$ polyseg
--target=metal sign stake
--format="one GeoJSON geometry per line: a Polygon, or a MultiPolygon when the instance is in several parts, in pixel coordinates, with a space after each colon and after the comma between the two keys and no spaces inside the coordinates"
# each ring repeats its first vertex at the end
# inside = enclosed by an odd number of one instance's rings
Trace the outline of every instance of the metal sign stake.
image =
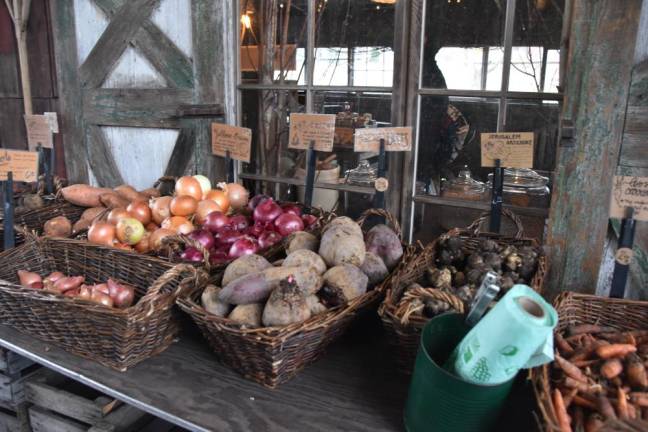
{"type": "Polygon", "coordinates": [[[4,250],[12,249],[15,245],[14,222],[13,182],[13,174],[10,170],[7,174],[7,179],[4,183],[3,206],[4,214],[4,218],[3,222],[4,226],[4,234],[3,232],[4,240],[4,250]]]}
{"type": "Polygon", "coordinates": [[[46,165],[46,184],[47,194],[55,194],[54,187],[54,181],[56,169],[56,144],[54,141],[50,150],[50,156],[49,165],[46,165]]]}
{"type": "MultiPolygon", "coordinates": [[[[379,156],[378,163],[377,178],[382,178],[386,177],[386,161],[385,142],[384,138],[381,138],[380,141],[379,156]]],[[[376,191],[374,198],[374,207],[376,208],[385,209],[385,195],[384,191],[376,191]]]]}
{"type": "Polygon", "coordinates": [[[226,166],[227,174],[227,183],[231,183],[234,182],[234,168],[233,159],[231,158],[230,151],[226,150],[225,162],[226,166]]]}
{"type": "Polygon", "coordinates": [[[629,270],[631,260],[636,221],[633,217],[634,213],[634,208],[630,207],[626,209],[626,217],[622,220],[620,234],[618,241],[617,257],[616,258],[610,293],[610,298],[624,298],[625,291],[629,270]]]}
{"type": "Polygon", "coordinates": [[[315,149],[314,151],[315,144],[314,140],[310,142],[309,147],[307,151],[307,170],[306,174],[305,195],[304,203],[306,207],[306,211],[310,209],[312,205],[313,190],[315,177],[316,163],[317,157],[315,149]]]}
{"type": "Polygon", "coordinates": [[[501,166],[501,160],[496,158],[492,186],[491,209],[489,231],[495,233],[500,233],[501,225],[502,202],[504,170],[501,166]]]}

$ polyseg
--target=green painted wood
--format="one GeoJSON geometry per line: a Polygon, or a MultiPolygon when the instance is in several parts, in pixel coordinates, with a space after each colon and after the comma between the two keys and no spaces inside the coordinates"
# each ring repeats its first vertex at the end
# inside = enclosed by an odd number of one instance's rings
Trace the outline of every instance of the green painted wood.
{"type": "Polygon", "coordinates": [[[564,119],[572,121],[575,126],[574,146],[560,147],[559,152],[549,221],[547,242],[550,251],[551,261],[546,287],[550,296],[565,290],[593,293],[596,287],[608,222],[610,192],[622,141],[624,110],[628,100],[629,85],[633,63],[634,46],[642,0],[626,0],[620,8],[618,0],[601,0],[594,2],[574,2],[573,19],[570,35],[568,59],[569,69],[565,90],[564,119]]]}
{"type": "Polygon", "coordinates": [[[104,81],[127,46],[137,33],[145,20],[149,17],[160,0],[131,0],[123,5],[116,11],[107,27],[79,69],[79,78],[82,86],[88,88],[98,88],[104,81]]]}
{"type": "Polygon", "coordinates": [[[95,124],[124,126],[145,127],[176,128],[181,126],[176,116],[176,110],[182,103],[191,103],[193,92],[187,89],[160,88],[162,89],[94,89],[84,91],[83,104],[85,108],[84,114],[87,122],[95,124]]]}
{"type": "Polygon", "coordinates": [[[124,181],[103,133],[97,125],[87,124],[87,148],[88,162],[97,181],[103,187],[115,187],[124,184],[124,181]]]}
{"type": "Polygon", "coordinates": [[[59,105],[59,128],[65,140],[65,158],[68,180],[72,183],[88,183],[87,161],[85,147],[85,137],[81,91],[78,76],[78,65],[74,11],[74,1],[55,1],[50,4],[52,19],[52,25],[58,83],[59,105]]]}
{"type": "MultiPolygon", "coordinates": [[[[142,27],[136,33],[131,43],[139,50],[165,79],[170,87],[187,88],[192,88],[194,84],[192,61],[149,19],[143,21],[142,27]]],[[[94,0],[95,4],[109,17],[113,17],[120,6],[124,5],[124,0],[94,0]]]]}

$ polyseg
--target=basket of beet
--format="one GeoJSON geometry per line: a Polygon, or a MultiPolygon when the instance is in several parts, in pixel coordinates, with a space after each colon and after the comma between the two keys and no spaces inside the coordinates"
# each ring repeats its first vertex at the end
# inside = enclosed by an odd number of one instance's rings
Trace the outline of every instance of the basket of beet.
{"type": "Polygon", "coordinates": [[[67,351],[121,371],[166,349],[178,334],[179,325],[174,307],[177,294],[195,292],[205,285],[207,277],[205,272],[188,264],[173,265],[152,257],[134,255],[114,248],[99,246],[76,240],[41,237],[29,240],[24,244],[0,254],[0,260],[3,264],[0,270],[0,322],[60,347],[67,351]]]}
{"type": "Polygon", "coordinates": [[[272,262],[257,254],[243,255],[228,265],[223,274],[220,286],[208,285],[203,292],[186,293],[178,298],[178,304],[196,323],[221,362],[235,370],[245,377],[272,388],[288,380],[310,363],[317,360],[328,346],[347,329],[359,310],[378,302],[393,271],[398,268],[408,250],[401,242],[398,222],[389,214],[380,210],[371,210],[363,215],[357,222],[345,217],[334,218],[317,233],[300,232],[290,238],[286,245],[284,259],[272,262]],[[369,229],[367,219],[371,215],[383,218],[386,223],[380,223],[369,229]]]}
{"type": "Polygon", "coordinates": [[[399,369],[405,373],[411,373],[420,343],[420,335],[425,324],[434,316],[449,311],[462,313],[467,310],[486,273],[490,271],[497,274],[501,298],[515,283],[525,283],[541,293],[548,262],[536,239],[525,238],[521,222],[511,211],[504,209],[502,214],[512,219],[518,228],[514,238],[480,231],[480,227],[487,219],[488,213],[484,214],[468,227],[462,229],[456,228],[444,234],[424,247],[420,244],[413,246],[414,251],[388,282],[385,298],[379,309],[379,313],[396,357],[399,369]]]}

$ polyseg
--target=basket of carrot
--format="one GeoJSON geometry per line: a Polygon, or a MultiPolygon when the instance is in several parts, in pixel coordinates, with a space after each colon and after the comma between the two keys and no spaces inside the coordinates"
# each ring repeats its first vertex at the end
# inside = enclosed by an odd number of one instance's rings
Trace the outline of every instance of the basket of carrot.
{"type": "Polygon", "coordinates": [[[648,338],[648,303],[621,299],[614,299],[574,293],[564,293],[556,299],[555,306],[559,316],[559,323],[555,332],[555,359],[553,363],[534,369],[532,375],[535,391],[545,430],[553,432],[564,432],[584,430],[588,432],[602,430],[604,424],[615,419],[628,420],[648,420],[648,338]]]}

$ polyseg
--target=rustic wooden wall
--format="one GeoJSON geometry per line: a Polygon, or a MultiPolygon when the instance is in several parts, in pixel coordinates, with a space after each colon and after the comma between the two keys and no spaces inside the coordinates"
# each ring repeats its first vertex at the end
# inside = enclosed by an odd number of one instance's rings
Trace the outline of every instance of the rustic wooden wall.
{"type": "MultiPolygon", "coordinates": [[[[23,118],[24,113],[16,44],[13,30],[13,26],[4,2],[0,2],[0,148],[27,149],[26,133],[23,118]]],[[[28,29],[29,64],[31,72],[34,112],[56,111],[58,107],[58,100],[55,69],[53,61],[52,36],[50,22],[49,8],[47,0],[33,0],[28,29]]],[[[57,153],[57,171],[58,175],[64,175],[65,169],[61,136],[55,135],[58,148],[57,153]]]]}

